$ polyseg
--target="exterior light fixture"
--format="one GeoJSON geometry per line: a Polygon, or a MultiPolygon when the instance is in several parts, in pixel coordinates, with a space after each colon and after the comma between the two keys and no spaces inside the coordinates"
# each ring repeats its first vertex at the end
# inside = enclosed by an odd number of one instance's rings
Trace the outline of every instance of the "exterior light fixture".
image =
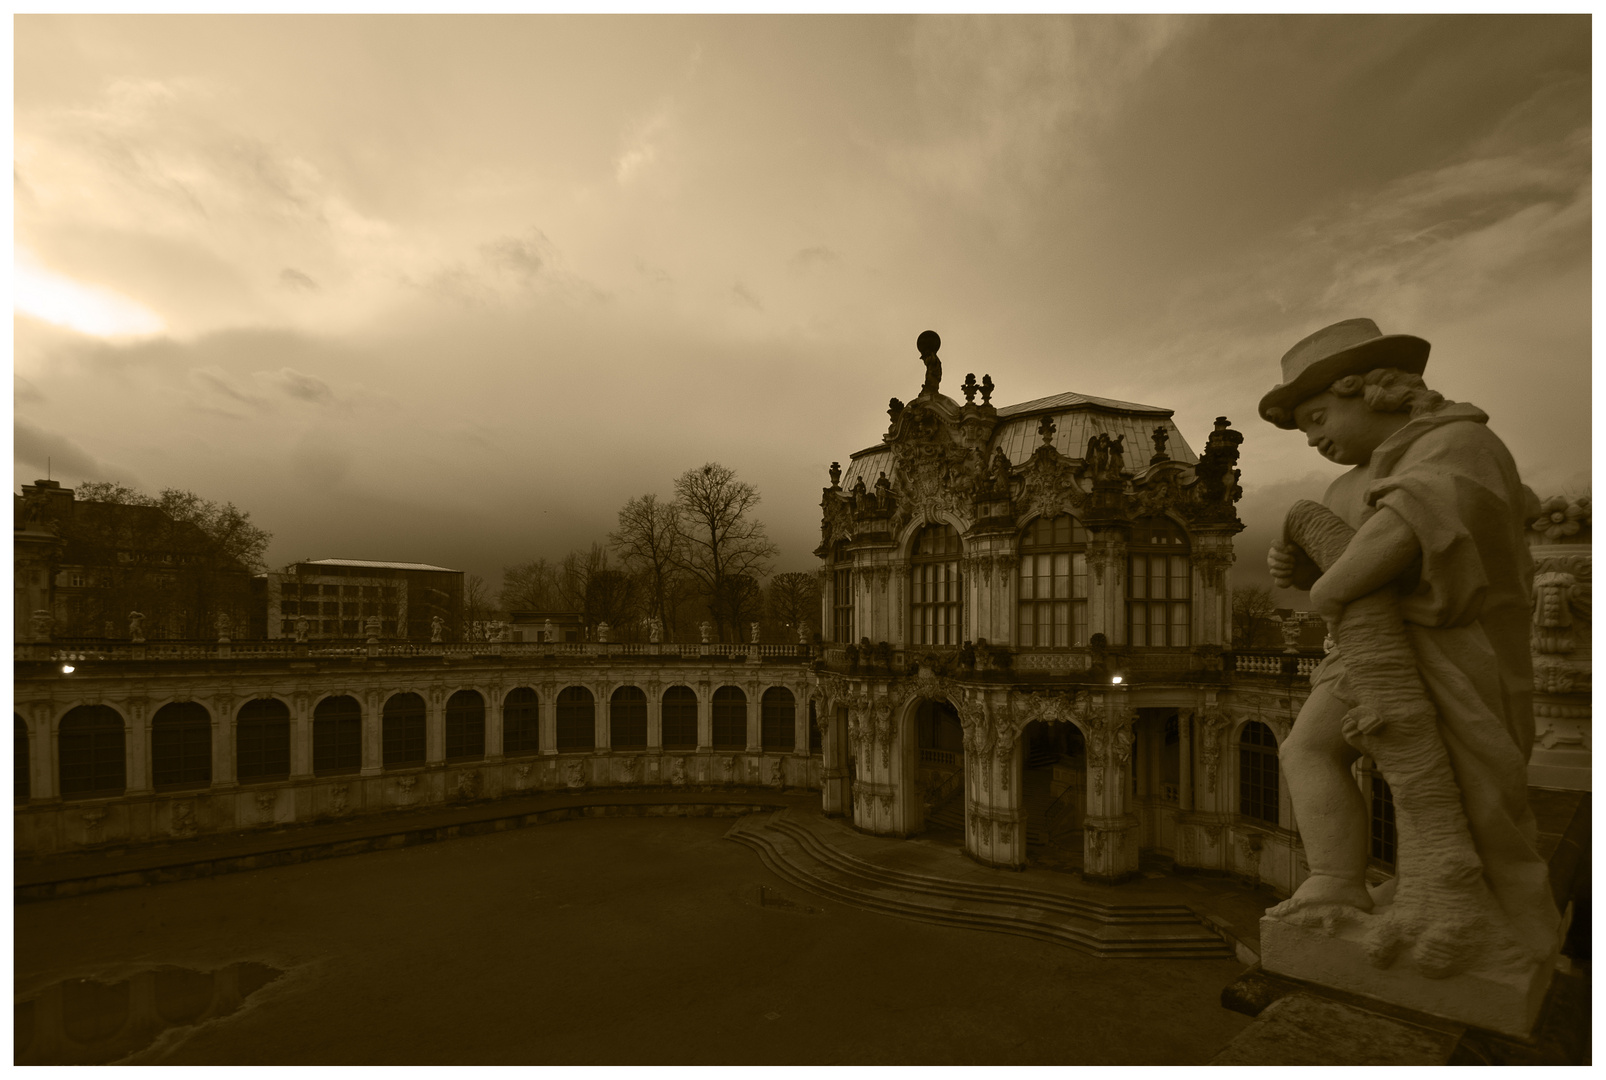
{"type": "Polygon", "coordinates": [[[73,665],[69,664],[63,664],[61,668],[63,674],[71,674],[75,669],[73,665]]]}
{"type": "Polygon", "coordinates": [[[1115,685],[1120,685],[1123,681],[1123,677],[1120,675],[1114,675],[1111,679],[1111,683],[1115,685]]]}

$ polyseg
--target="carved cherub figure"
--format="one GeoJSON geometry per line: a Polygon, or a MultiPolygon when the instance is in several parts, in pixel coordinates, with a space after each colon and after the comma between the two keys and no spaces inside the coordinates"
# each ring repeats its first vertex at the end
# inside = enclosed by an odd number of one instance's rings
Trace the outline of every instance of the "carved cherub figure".
{"type": "Polygon", "coordinates": [[[1526,797],[1526,761],[1534,736],[1529,645],[1531,563],[1523,533],[1535,501],[1481,409],[1446,401],[1421,381],[1430,345],[1412,335],[1383,335],[1369,319],[1329,325],[1297,344],[1282,359],[1284,381],[1261,400],[1260,415],[1285,430],[1297,427],[1326,460],[1353,467],[1329,487],[1324,504],[1297,502],[1267,561],[1276,584],[1310,589],[1312,604],[1328,623],[1337,646],[1311,676],[1311,691],[1280,753],[1311,874],[1270,916],[1305,923],[1362,922],[1369,959],[1384,968],[1406,952],[1421,975],[1440,978],[1471,967],[1505,967],[1548,953],[1559,923],[1526,797]],[[1371,756],[1393,791],[1399,841],[1397,878],[1374,893],[1365,886],[1370,816],[1350,770],[1359,755],[1371,756]]]}

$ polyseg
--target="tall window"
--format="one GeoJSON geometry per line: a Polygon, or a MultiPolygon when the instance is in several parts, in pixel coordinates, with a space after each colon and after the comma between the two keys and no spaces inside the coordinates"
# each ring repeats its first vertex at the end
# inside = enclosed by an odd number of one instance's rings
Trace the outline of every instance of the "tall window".
{"type": "Polygon", "coordinates": [[[290,713],[286,704],[276,698],[251,700],[241,707],[236,720],[237,778],[244,783],[287,779],[290,773],[290,713]]]}
{"type": "Polygon", "coordinates": [[[765,751],[792,751],[795,747],[795,698],[791,691],[784,687],[770,687],[761,698],[761,745],[765,751]]]}
{"type": "Polygon", "coordinates": [[[1086,530],[1068,514],[1050,519],[1039,518],[1028,527],[1020,542],[1018,614],[1019,630],[1018,645],[1022,647],[1062,647],[1087,643],[1087,601],[1086,530]]]}
{"type": "Polygon", "coordinates": [[[817,712],[816,702],[811,699],[809,705],[809,753],[814,754],[819,754],[823,752],[823,738],[817,712]]]}
{"type": "Polygon", "coordinates": [[[361,768],[362,742],[362,715],[360,703],[350,695],[324,699],[314,709],[313,736],[314,775],[319,776],[358,772],[361,768]]]}
{"type": "Polygon", "coordinates": [[[698,704],[695,692],[686,686],[674,686],[666,690],[662,699],[661,740],[664,749],[693,749],[697,747],[698,731],[698,704]]]}
{"type": "Polygon", "coordinates": [[[1395,822],[1395,810],[1391,789],[1381,775],[1369,769],[1370,793],[1370,854],[1373,859],[1391,866],[1395,865],[1397,840],[1395,822]]]}
{"type": "Polygon", "coordinates": [[[643,691],[637,686],[622,686],[615,690],[610,700],[610,746],[615,749],[632,750],[642,750],[647,748],[647,700],[643,691]]]}
{"type": "Polygon", "coordinates": [[[207,708],[195,702],[165,704],[153,717],[151,735],[152,783],[158,789],[208,786],[211,779],[211,718],[207,708]]]}
{"type": "Polygon", "coordinates": [[[854,605],[852,587],[851,555],[847,550],[846,543],[838,542],[833,549],[832,591],[833,609],[833,641],[837,643],[850,643],[854,642],[854,605]]]}
{"type": "Polygon", "coordinates": [[[423,764],[426,758],[426,706],[423,698],[415,693],[395,694],[385,702],[382,715],[382,764],[387,767],[404,767],[423,764]]]}
{"type": "Polygon", "coordinates": [[[1277,743],[1270,729],[1257,721],[1244,724],[1239,737],[1239,779],[1240,813],[1244,816],[1276,824],[1278,820],[1279,782],[1277,743]]]}
{"type": "Polygon", "coordinates": [[[503,715],[503,750],[506,755],[539,753],[539,696],[533,688],[521,687],[513,690],[504,698],[503,715]]]}
{"type": "Polygon", "coordinates": [[[1129,547],[1128,588],[1128,641],[1133,646],[1185,646],[1190,644],[1191,602],[1191,573],[1188,538],[1181,528],[1167,518],[1155,517],[1141,520],[1134,526],[1129,547]]]}
{"type": "Polygon", "coordinates": [[[593,750],[595,746],[595,712],[594,697],[589,689],[579,686],[570,686],[561,691],[556,702],[557,749],[561,751],[570,750],[593,750]]]}
{"type": "Polygon", "coordinates": [[[14,800],[24,801],[30,798],[31,794],[29,736],[26,723],[21,717],[14,714],[15,728],[14,751],[14,800]]]}
{"type": "Polygon", "coordinates": [[[449,698],[446,706],[444,737],[447,761],[463,761],[483,759],[485,752],[485,702],[477,691],[460,689],[449,698]]]}
{"type": "Polygon", "coordinates": [[[712,701],[712,746],[717,749],[745,749],[747,742],[747,711],[745,694],[739,687],[725,686],[715,691],[712,701]]]}
{"type": "Polygon", "coordinates": [[[960,644],[963,624],[962,584],[960,565],[961,542],[958,533],[949,525],[932,525],[922,530],[916,541],[911,562],[911,639],[916,644],[960,644]]]}
{"type": "Polygon", "coordinates": [[[126,789],[124,727],[122,716],[109,706],[78,706],[63,716],[59,731],[61,798],[67,799],[122,795],[126,789]]]}

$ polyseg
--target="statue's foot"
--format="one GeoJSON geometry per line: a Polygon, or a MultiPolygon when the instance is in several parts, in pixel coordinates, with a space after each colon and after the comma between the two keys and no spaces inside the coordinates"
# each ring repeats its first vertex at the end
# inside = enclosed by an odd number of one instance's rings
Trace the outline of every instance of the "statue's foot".
{"type": "Polygon", "coordinates": [[[1321,924],[1330,929],[1337,919],[1370,912],[1373,908],[1373,901],[1362,882],[1328,875],[1313,875],[1304,882],[1289,899],[1268,910],[1270,916],[1306,925],[1321,924]]]}

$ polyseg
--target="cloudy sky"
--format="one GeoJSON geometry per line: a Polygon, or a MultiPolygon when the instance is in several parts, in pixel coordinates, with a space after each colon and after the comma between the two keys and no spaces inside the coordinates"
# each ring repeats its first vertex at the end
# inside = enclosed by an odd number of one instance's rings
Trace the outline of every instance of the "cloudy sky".
{"type": "Polygon", "coordinates": [[[1241,580],[1252,580],[1288,500],[1319,491],[1338,468],[1254,415],[1288,345],[1325,323],[1362,315],[1433,342],[1429,385],[1485,408],[1539,495],[1587,490],[1590,478],[1590,41],[1588,17],[1099,18],[23,17],[15,19],[15,481],[99,479],[185,488],[247,508],[274,536],[270,562],[339,556],[439,563],[499,579],[502,565],[600,539],[627,497],[670,490],[675,474],[714,459],[758,486],[781,570],[809,568],[827,465],[879,440],[889,396],[913,397],[924,375],[913,342],[922,329],[939,330],[949,393],[967,371],[991,373],[1000,405],[1070,390],[1170,407],[1196,451],[1217,414],[1244,430],[1241,580]]]}

